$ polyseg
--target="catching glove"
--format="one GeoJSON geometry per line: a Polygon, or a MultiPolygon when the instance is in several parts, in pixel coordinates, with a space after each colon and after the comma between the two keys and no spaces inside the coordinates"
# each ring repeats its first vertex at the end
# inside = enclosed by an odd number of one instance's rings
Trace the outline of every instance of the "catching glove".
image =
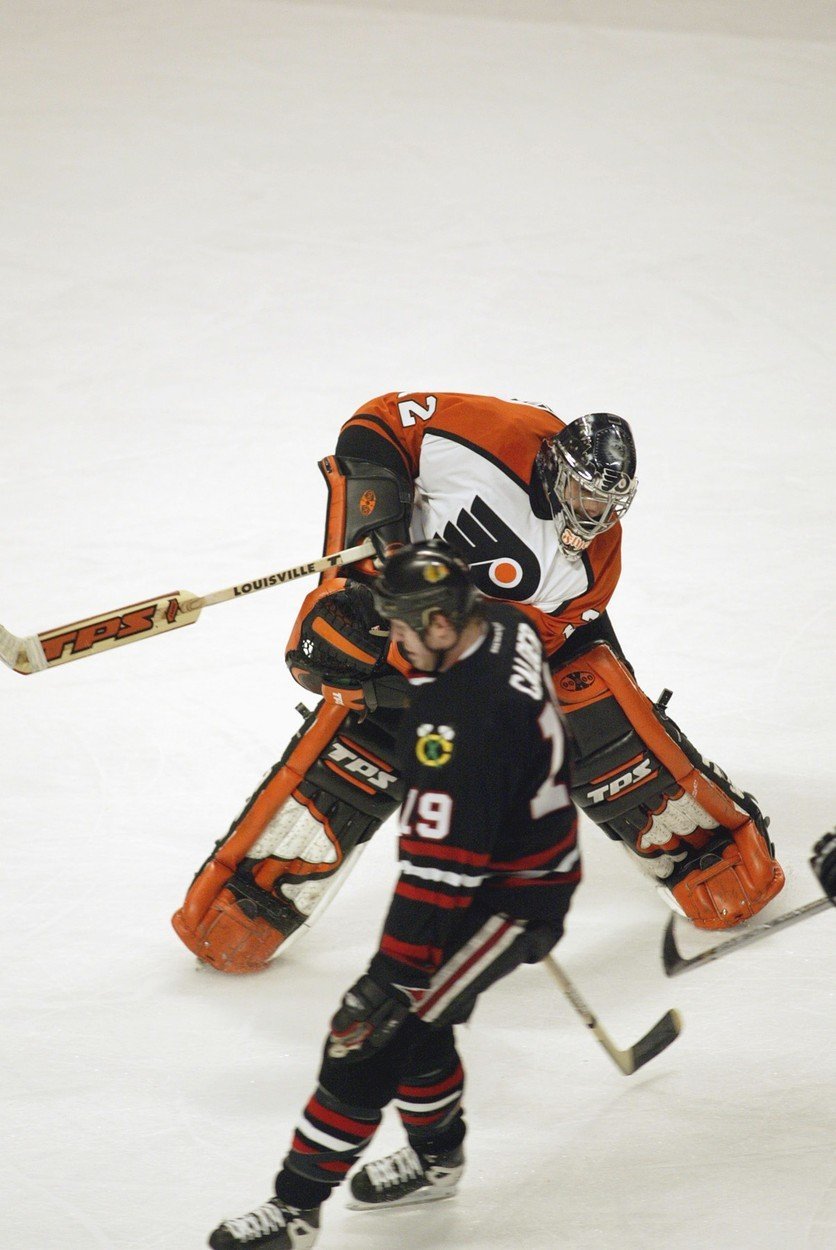
{"type": "Polygon", "coordinates": [[[294,679],[307,690],[321,695],[328,701],[358,712],[373,711],[380,707],[404,707],[407,701],[408,683],[388,662],[389,642],[388,624],[375,611],[371,592],[366,586],[336,578],[318,587],[305,598],[288,644],[286,661],[294,679]]]}

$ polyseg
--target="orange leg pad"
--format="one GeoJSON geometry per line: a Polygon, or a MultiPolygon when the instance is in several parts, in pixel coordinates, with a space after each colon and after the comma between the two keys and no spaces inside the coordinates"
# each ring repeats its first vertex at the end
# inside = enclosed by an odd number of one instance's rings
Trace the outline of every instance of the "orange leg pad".
{"type": "Polygon", "coordinates": [[[307,721],[279,762],[195,877],[171,923],[181,940],[200,960],[223,972],[246,973],[260,970],[290,936],[312,923],[341,885],[361,846],[399,803],[400,781],[389,761],[390,735],[368,721],[355,723],[348,710],[323,702],[307,721]]]}
{"type": "Polygon", "coordinates": [[[182,909],[172,917],[173,927],[184,943],[200,960],[223,972],[232,973],[247,973],[262,970],[285,939],[284,935],[262,918],[249,918],[229,890],[223,890],[210,904],[200,921],[193,927],[187,926],[182,909]]]}
{"type": "Polygon", "coordinates": [[[752,917],[783,889],[785,878],[780,865],[770,856],[764,840],[750,821],[733,834],[733,844],[725,848],[718,860],[703,869],[695,869],[670,891],[686,915],[697,928],[708,930],[726,929],[752,917]]]}
{"type": "Polygon", "coordinates": [[[554,675],[556,693],[575,740],[573,799],[613,837],[621,838],[648,865],[687,917],[700,929],[728,928],[755,914],[783,888],[784,875],[773,854],[753,798],[736,789],[719,769],[701,756],[661,709],[652,704],[622,660],[605,644],[599,644],[559,668],[554,675]]]}

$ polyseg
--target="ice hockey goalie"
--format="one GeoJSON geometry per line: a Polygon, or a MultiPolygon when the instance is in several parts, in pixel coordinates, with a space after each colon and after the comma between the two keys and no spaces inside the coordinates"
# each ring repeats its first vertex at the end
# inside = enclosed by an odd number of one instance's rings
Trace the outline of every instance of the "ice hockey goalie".
{"type": "MultiPolygon", "coordinates": [[[[655,704],[639,688],[606,611],[620,575],[622,520],[636,494],[636,452],[629,423],[612,413],[593,413],[565,423],[543,406],[465,393],[389,393],[362,406],[341,430],[335,452],[320,463],[328,489],[325,553],[339,551],[373,533],[381,546],[439,535],[463,554],[483,595],[516,603],[531,617],[546,648],[573,746],[574,801],[653,878],[668,903],[701,929],[727,929],[757,912],[782,888],[783,878],[759,805],[698,751],[666,713],[667,694],[655,704]]],[[[373,561],[327,574],[302,606],[286,653],[293,678],[323,700],[197,876],[173,924],[198,957],[226,971],[253,971],[319,914],[361,849],[401,797],[391,735],[407,695],[403,659],[387,639],[385,622],[376,618],[367,583],[376,575],[373,561]]]]}

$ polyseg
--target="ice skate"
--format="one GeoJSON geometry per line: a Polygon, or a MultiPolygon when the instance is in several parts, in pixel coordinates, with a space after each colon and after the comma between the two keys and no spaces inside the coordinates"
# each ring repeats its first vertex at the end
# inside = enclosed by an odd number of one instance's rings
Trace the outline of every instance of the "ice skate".
{"type": "Polygon", "coordinates": [[[314,1246],[319,1234],[319,1209],[299,1210],[274,1197],[256,1209],[241,1216],[225,1220],[209,1237],[209,1246],[214,1250],[304,1250],[314,1246]]]}
{"type": "Polygon", "coordinates": [[[347,1205],[353,1209],[385,1209],[437,1200],[454,1196],[464,1169],[464,1155],[461,1145],[445,1153],[420,1155],[411,1147],[407,1146],[384,1158],[366,1165],[352,1177],[350,1184],[352,1198],[347,1205]]]}

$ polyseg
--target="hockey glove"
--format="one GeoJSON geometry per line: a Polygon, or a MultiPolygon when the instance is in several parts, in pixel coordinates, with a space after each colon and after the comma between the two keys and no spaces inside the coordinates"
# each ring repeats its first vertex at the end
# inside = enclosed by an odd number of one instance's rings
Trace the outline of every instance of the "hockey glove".
{"type": "Polygon", "coordinates": [[[332,1020],[327,1046],[328,1058],[354,1062],[367,1059],[388,1044],[410,1011],[410,1005],[405,996],[396,996],[397,991],[384,989],[366,973],[346,993],[338,1010],[332,1020]]]}
{"type": "Polygon", "coordinates": [[[306,689],[319,694],[328,702],[359,712],[374,711],[379,707],[404,707],[407,701],[408,683],[386,660],[389,647],[388,624],[375,612],[371,593],[367,587],[341,579],[322,584],[305,598],[288,644],[286,661],[294,679],[306,689]]]}
{"type": "Polygon", "coordinates": [[[810,862],[814,872],[832,903],[836,906],[836,829],[824,835],[815,845],[810,862]]]}

